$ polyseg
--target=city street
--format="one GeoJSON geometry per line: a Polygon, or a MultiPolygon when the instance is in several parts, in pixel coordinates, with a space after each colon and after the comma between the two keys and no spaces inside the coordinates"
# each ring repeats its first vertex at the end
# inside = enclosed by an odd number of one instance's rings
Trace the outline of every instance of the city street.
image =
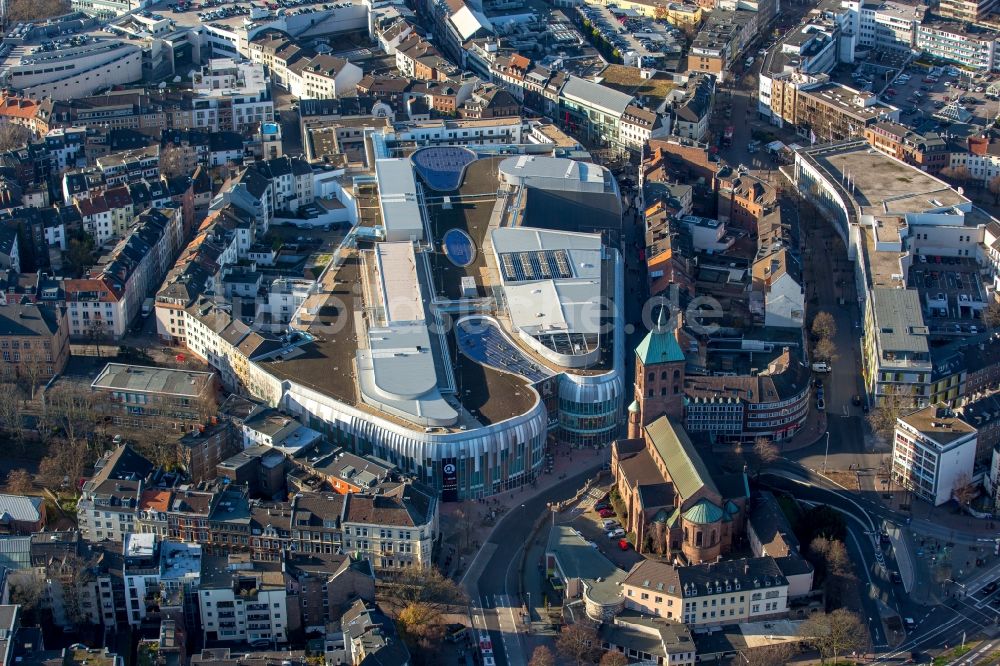
{"type": "Polygon", "coordinates": [[[489,630],[497,666],[524,666],[528,659],[519,599],[519,583],[521,554],[539,517],[548,514],[548,504],[571,498],[603,465],[603,461],[596,465],[580,471],[510,510],[500,521],[482,547],[477,558],[470,567],[463,583],[471,593],[473,626],[477,629],[489,630]]]}

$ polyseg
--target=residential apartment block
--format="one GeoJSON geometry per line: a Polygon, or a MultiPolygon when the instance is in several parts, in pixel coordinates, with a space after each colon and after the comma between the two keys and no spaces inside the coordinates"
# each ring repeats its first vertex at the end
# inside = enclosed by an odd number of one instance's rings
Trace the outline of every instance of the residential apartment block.
{"type": "Polygon", "coordinates": [[[931,405],[897,419],[893,444],[892,479],[894,483],[935,506],[943,504],[954,498],[956,489],[972,484],[977,444],[977,431],[948,408],[940,405],[931,405]]]}
{"type": "Polygon", "coordinates": [[[281,563],[252,561],[247,557],[205,555],[203,559],[198,595],[203,638],[207,641],[221,640],[254,643],[265,641],[284,643],[287,639],[288,620],[286,588],[281,563]]]}

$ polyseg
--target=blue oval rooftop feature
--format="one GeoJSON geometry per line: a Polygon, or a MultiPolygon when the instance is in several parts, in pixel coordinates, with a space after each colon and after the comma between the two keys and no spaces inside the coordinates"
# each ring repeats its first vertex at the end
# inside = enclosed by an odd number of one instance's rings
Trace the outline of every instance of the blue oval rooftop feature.
{"type": "Polygon", "coordinates": [[[457,190],[461,183],[465,168],[471,163],[477,159],[477,155],[472,151],[466,148],[454,146],[434,146],[419,149],[412,154],[410,159],[416,170],[428,187],[435,190],[445,192],[457,190]]]}
{"type": "Polygon", "coordinates": [[[444,234],[443,241],[443,245],[445,253],[449,260],[455,265],[463,268],[472,264],[475,260],[477,251],[474,243],[469,235],[465,232],[459,229],[450,229],[444,234]]]}

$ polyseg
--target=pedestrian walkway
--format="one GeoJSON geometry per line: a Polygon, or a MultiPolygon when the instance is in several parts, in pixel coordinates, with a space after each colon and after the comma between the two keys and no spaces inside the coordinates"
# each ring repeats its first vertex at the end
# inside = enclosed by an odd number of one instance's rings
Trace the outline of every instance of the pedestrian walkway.
{"type": "Polygon", "coordinates": [[[560,444],[549,448],[553,458],[551,473],[542,473],[532,483],[479,500],[441,503],[440,522],[446,544],[443,557],[450,560],[450,565],[445,567],[451,577],[461,579],[472,562],[476,553],[487,540],[494,527],[508,510],[547,490],[569,476],[609,460],[610,448],[591,448],[579,449],[560,444]]]}
{"type": "Polygon", "coordinates": [[[826,413],[817,411],[814,406],[811,406],[809,415],[804,425],[789,441],[779,442],[781,452],[784,453],[795,451],[807,448],[815,444],[824,437],[827,427],[827,418],[826,413]]]}

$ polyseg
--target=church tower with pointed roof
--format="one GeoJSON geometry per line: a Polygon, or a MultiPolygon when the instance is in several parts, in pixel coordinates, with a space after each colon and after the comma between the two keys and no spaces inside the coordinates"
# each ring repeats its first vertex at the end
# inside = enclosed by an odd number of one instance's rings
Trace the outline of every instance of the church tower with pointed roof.
{"type": "MultiPolygon", "coordinates": [[[[656,324],[635,350],[636,357],[635,376],[635,401],[638,407],[638,421],[643,427],[663,415],[679,419],[683,413],[685,357],[677,339],[665,306],[660,309],[656,324]]],[[[630,424],[634,417],[630,414],[630,424]]]]}

